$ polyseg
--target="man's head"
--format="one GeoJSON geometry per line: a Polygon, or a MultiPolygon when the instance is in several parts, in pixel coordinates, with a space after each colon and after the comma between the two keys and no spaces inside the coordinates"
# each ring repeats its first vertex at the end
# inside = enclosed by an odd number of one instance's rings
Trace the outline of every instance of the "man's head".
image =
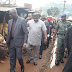
{"type": "Polygon", "coordinates": [[[46,17],[42,16],[41,19],[43,21],[47,20],[46,19],[46,17]]]}
{"type": "Polygon", "coordinates": [[[31,21],[30,17],[27,17],[26,20],[27,23],[30,19],[31,21]]]}
{"type": "Polygon", "coordinates": [[[38,13],[34,13],[33,16],[34,21],[37,22],[38,22],[38,21],[40,17],[38,13]]]}
{"type": "Polygon", "coordinates": [[[28,16],[30,19],[31,21],[32,17],[32,14],[30,13],[29,12],[28,16]]]}
{"type": "Polygon", "coordinates": [[[47,19],[49,23],[51,20],[51,18],[50,18],[47,19]]]}
{"type": "Polygon", "coordinates": [[[62,14],[64,15],[61,15],[61,18],[62,22],[66,21],[66,14],[62,14]]]}
{"type": "Polygon", "coordinates": [[[14,18],[13,19],[17,17],[18,16],[17,11],[16,9],[13,9],[9,10],[9,12],[10,18],[14,18]]]}

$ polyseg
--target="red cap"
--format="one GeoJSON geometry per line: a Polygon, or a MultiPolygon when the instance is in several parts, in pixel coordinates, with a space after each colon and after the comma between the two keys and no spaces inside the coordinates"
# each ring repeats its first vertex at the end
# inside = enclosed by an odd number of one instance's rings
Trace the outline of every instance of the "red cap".
{"type": "Polygon", "coordinates": [[[50,18],[47,19],[49,23],[51,20],[51,18],[50,18]]]}

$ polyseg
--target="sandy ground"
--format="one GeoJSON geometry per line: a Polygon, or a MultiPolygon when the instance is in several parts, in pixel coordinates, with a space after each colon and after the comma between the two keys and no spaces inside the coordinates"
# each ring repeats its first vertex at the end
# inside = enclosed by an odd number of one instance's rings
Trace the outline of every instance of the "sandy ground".
{"type": "MultiPolygon", "coordinates": [[[[67,60],[67,59],[68,58],[64,59],[64,64],[59,63],[61,64],[58,66],[54,65],[51,70],[50,67],[50,59],[52,55],[52,53],[54,42],[53,42],[51,43],[50,44],[49,49],[44,50],[43,53],[43,58],[41,59],[38,58],[38,64],[39,65],[35,66],[34,67],[33,60],[28,64],[26,64],[26,62],[28,59],[28,58],[27,54],[24,54],[23,56],[25,69],[25,72],[62,72],[63,69],[67,60]]],[[[9,61],[10,63],[9,57],[3,61],[5,61],[5,63],[3,64],[0,63],[0,72],[10,72],[10,66],[9,61]]],[[[17,59],[16,68],[16,72],[21,72],[20,66],[18,62],[18,61],[17,59]]],[[[32,52],[33,54],[35,53],[33,52],[32,52]]]]}
{"type": "MultiPolygon", "coordinates": [[[[25,69],[25,72],[44,72],[47,67],[48,67],[48,63],[50,59],[51,52],[53,47],[53,43],[50,43],[49,49],[44,50],[43,53],[43,58],[41,59],[38,58],[38,65],[36,66],[35,67],[32,60],[31,63],[27,64],[26,65],[26,61],[28,60],[28,58],[27,54],[24,54],[23,56],[25,69]]],[[[0,72],[10,72],[10,63],[9,65],[10,61],[9,57],[3,61],[5,61],[5,63],[3,64],[0,63],[0,72]]],[[[16,72],[21,72],[21,70],[20,66],[18,62],[18,61],[17,59],[16,68],[16,72]]],[[[32,53],[34,54],[33,51],[32,53]]]]}
{"type": "Polygon", "coordinates": [[[57,67],[55,64],[57,51],[57,40],[56,38],[53,49],[51,53],[52,53],[48,67],[46,71],[44,72],[62,72],[63,69],[67,61],[68,57],[68,56],[67,54],[67,58],[63,58],[64,62],[65,63],[60,63],[57,67]]]}
{"type": "Polygon", "coordinates": [[[49,71],[52,72],[62,72],[63,69],[67,61],[67,59],[68,58],[64,59],[64,63],[62,64],[61,62],[59,66],[56,66],[56,65],[49,71]]]}

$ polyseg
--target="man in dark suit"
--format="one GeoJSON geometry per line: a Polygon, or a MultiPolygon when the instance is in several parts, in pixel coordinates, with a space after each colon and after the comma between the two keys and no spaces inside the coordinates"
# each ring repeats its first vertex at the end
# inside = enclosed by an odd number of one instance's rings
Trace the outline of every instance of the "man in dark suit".
{"type": "Polygon", "coordinates": [[[8,25],[8,34],[6,43],[7,43],[10,56],[10,72],[15,72],[16,62],[16,57],[18,59],[19,63],[21,66],[21,72],[24,72],[24,66],[22,54],[22,48],[24,50],[26,47],[26,45],[28,37],[28,33],[26,21],[22,18],[18,16],[17,11],[16,9],[12,9],[9,11],[10,17],[13,19],[9,20],[8,25]]]}
{"type": "Polygon", "coordinates": [[[65,37],[65,51],[67,52],[68,50],[69,57],[68,55],[68,60],[62,72],[72,72],[72,25],[68,30],[65,37]]]}
{"type": "MultiPolygon", "coordinates": [[[[45,49],[49,47],[49,36],[47,39],[47,44],[44,43],[44,38],[45,38],[43,33],[42,31],[42,36],[40,49],[40,54],[39,59],[42,59],[42,54],[43,50],[47,50],[45,49]]],[[[50,27],[48,21],[46,21],[46,17],[42,16],[44,17],[41,17],[41,20],[44,22],[47,29],[47,35],[51,34],[50,33],[50,27]]]]}

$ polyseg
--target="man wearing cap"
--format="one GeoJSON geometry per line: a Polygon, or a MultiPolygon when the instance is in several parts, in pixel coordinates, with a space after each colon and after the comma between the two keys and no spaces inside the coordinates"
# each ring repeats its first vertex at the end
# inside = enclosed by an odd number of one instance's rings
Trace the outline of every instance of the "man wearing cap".
{"type": "Polygon", "coordinates": [[[33,57],[31,53],[32,53],[32,48],[34,48],[34,65],[37,65],[37,60],[39,52],[40,47],[41,45],[42,31],[43,31],[45,37],[44,41],[46,44],[47,40],[47,34],[46,30],[47,30],[45,25],[44,22],[39,19],[39,14],[35,13],[33,15],[33,19],[28,21],[29,30],[28,41],[27,47],[28,57],[28,61],[25,63],[30,63],[31,60],[33,60],[33,57]]]}
{"type": "Polygon", "coordinates": [[[64,46],[65,42],[64,44],[65,40],[65,37],[67,30],[71,25],[71,23],[67,21],[66,20],[66,14],[62,14],[64,15],[61,15],[61,21],[59,21],[56,27],[55,34],[54,32],[53,41],[56,34],[58,35],[58,45],[57,54],[57,58],[56,65],[59,65],[60,61],[62,63],[64,63],[63,59],[64,55],[65,47],[64,46]]]}
{"type": "MultiPolygon", "coordinates": [[[[40,49],[40,54],[39,59],[42,59],[42,54],[43,50],[47,50],[45,49],[49,47],[49,36],[47,39],[47,44],[44,43],[44,35],[42,31],[42,36],[40,49]]],[[[50,27],[48,21],[46,21],[46,17],[44,16],[42,16],[41,19],[45,24],[45,25],[47,29],[47,35],[49,35],[50,31],[50,27]]]]}

